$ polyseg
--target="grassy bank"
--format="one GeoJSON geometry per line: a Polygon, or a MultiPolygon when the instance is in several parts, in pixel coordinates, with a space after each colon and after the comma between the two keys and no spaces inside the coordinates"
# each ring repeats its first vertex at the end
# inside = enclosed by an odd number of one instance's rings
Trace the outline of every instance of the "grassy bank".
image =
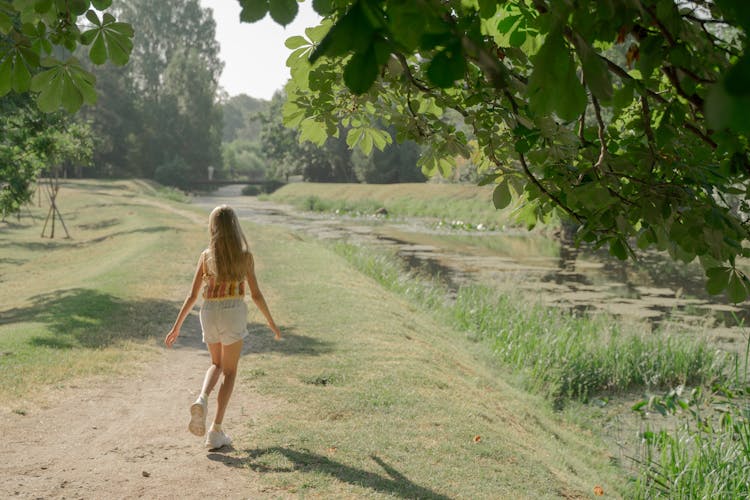
{"type": "Polygon", "coordinates": [[[605,393],[623,393],[646,388],[667,388],[682,385],[706,385],[721,380],[728,370],[727,358],[720,355],[704,341],[684,335],[668,335],[659,331],[646,334],[636,325],[628,325],[604,314],[588,316],[568,312],[536,303],[525,297],[503,294],[492,288],[480,285],[464,285],[459,288],[453,300],[447,301],[449,292],[445,286],[431,279],[410,275],[395,256],[349,244],[337,243],[334,248],[358,269],[376,280],[383,286],[416,302],[472,338],[486,342],[499,360],[523,374],[528,388],[551,397],[559,406],[568,398],[586,402],[590,397],[605,393]]]}
{"type": "MultiPolygon", "coordinates": [[[[743,498],[750,489],[750,483],[745,472],[750,460],[750,424],[747,418],[747,352],[742,363],[731,356],[722,355],[705,343],[685,335],[670,336],[658,331],[644,335],[638,330],[604,315],[580,316],[540,305],[481,286],[462,286],[449,302],[445,286],[428,279],[408,275],[396,257],[353,245],[338,243],[333,247],[360,271],[372,277],[385,288],[405,297],[492,350],[497,358],[519,375],[521,385],[552,398],[558,407],[570,399],[585,401],[594,396],[607,400],[614,395],[664,391],[665,397],[654,396],[635,405],[640,411],[676,415],[667,421],[648,423],[639,445],[630,441],[626,466],[639,472],[627,495],[636,498],[743,498]],[[683,389],[687,386],[697,387],[692,392],[683,389]]],[[[587,421],[585,406],[573,405],[566,413],[575,420],[587,421]]]]}
{"type": "Polygon", "coordinates": [[[255,355],[242,363],[241,380],[267,397],[281,397],[286,403],[252,419],[248,437],[255,444],[244,462],[255,474],[251,476],[287,492],[318,498],[402,497],[407,498],[593,498],[594,487],[600,484],[609,495],[617,497],[626,482],[595,435],[563,421],[540,397],[507,385],[487,349],[445,324],[441,318],[384,288],[369,276],[356,272],[348,260],[315,241],[302,241],[284,232],[247,226],[266,292],[287,336],[282,344],[273,343],[265,326],[257,325],[249,342],[255,355]]]}
{"type": "Polygon", "coordinates": [[[131,370],[138,359],[154,355],[153,338],[162,334],[173,320],[179,306],[173,299],[184,293],[184,286],[173,279],[192,265],[195,253],[203,242],[204,232],[188,219],[161,206],[167,202],[157,190],[145,183],[80,181],[63,185],[58,198],[59,207],[71,236],[68,240],[58,220],[54,239],[39,237],[48,205],[32,206],[19,221],[14,218],[0,225],[0,364],[3,382],[0,386],[0,396],[6,404],[37,392],[40,387],[57,385],[81,377],[131,370]]]}
{"type": "MultiPolygon", "coordinates": [[[[256,257],[260,284],[286,338],[275,343],[257,311],[253,313],[247,352],[240,363],[238,391],[249,391],[265,401],[256,414],[242,416],[245,426],[231,429],[239,443],[253,443],[249,448],[240,447],[227,458],[270,496],[330,498],[590,498],[598,485],[615,498],[625,487],[623,478],[597,437],[554,414],[540,397],[507,385],[487,349],[444,323],[441,318],[384,288],[371,278],[355,271],[347,260],[321,244],[279,230],[244,225],[256,257]]],[[[3,226],[0,241],[3,288],[0,328],[2,385],[6,400],[59,383],[78,384],[83,377],[133,369],[136,359],[159,359],[159,351],[152,348],[173,320],[188,284],[196,255],[205,243],[204,214],[154,196],[135,184],[83,182],[63,187],[60,204],[74,240],[39,240],[39,221],[3,226]]]]}
{"type": "Polygon", "coordinates": [[[283,187],[270,196],[270,200],[292,204],[304,210],[361,214],[372,214],[380,208],[385,208],[390,216],[415,216],[435,219],[436,223],[468,229],[475,228],[480,224],[486,229],[496,229],[506,225],[512,225],[511,209],[497,211],[492,204],[492,187],[475,185],[412,183],[385,185],[360,184],[302,183],[293,183],[283,187]]]}

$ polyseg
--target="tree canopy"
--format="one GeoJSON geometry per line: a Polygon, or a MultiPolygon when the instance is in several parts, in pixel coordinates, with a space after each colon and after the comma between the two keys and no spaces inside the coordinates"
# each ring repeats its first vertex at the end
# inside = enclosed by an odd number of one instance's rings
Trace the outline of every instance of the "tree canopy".
{"type": "MultiPolygon", "coordinates": [[[[750,17],[750,3],[745,0],[388,0],[313,0],[313,8],[324,17],[321,25],[289,39],[291,76],[284,113],[286,125],[299,127],[301,138],[321,144],[344,131],[347,145],[369,151],[386,147],[393,139],[380,126],[395,127],[397,141],[409,139],[424,145],[419,163],[426,174],[440,172],[447,177],[458,156],[471,157],[487,184],[495,184],[494,204],[500,209],[514,203],[519,218],[529,226],[554,211],[578,223],[580,240],[608,246],[612,254],[623,259],[636,254],[632,245],[658,248],[685,262],[699,258],[707,272],[709,292],[727,291],[732,301],[744,300],[750,291],[750,280],[735,266],[737,257],[750,257],[748,196],[750,111],[750,58],[746,51],[750,17]],[[472,137],[443,117],[451,110],[460,114],[472,137]]],[[[0,2],[0,92],[33,90],[41,109],[75,109],[94,99],[93,80],[74,58],[60,57],[53,47],[87,46],[92,62],[123,64],[131,47],[132,29],[105,12],[110,0],[16,0],[0,2]]],[[[268,15],[284,26],[297,16],[297,0],[240,0],[243,22],[254,22],[268,15]]]]}

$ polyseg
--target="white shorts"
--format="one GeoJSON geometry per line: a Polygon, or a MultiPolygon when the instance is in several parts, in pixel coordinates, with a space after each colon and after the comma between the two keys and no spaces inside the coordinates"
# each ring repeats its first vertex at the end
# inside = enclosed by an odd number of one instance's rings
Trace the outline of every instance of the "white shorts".
{"type": "Polygon", "coordinates": [[[209,344],[221,342],[225,346],[244,339],[248,334],[247,325],[247,305],[243,299],[225,299],[223,300],[204,300],[200,310],[200,321],[202,329],[204,343],[209,344]]]}

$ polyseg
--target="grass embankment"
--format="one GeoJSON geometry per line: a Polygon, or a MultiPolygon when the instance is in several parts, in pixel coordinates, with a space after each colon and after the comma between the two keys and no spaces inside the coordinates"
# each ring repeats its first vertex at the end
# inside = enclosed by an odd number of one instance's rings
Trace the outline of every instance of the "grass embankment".
{"type": "Polygon", "coordinates": [[[390,216],[412,216],[434,218],[438,224],[459,228],[474,229],[480,224],[487,229],[497,229],[503,226],[514,224],[511,213],[513,209],[495,210],[492,201],[492,187],[460,184],[409,183],[385,185],[361,184],[293,183],[285,186],[272,194],[269,198],[274,201],[292,204],[304,210],[312,211],[363,214],[372,214],[380,208],[385,208],[390,216]]]}
{"type": "Polygon", "coordinates": [[[633,446],[624,453],[639,460],[623,464],[640,471],[628,494],[636,498],[745,498],[750,490],[750,484],[746,472],[750,459],[750,422],[747,418],[747,353],[743,364],[731,367],[728,356],[720,355],[704,341],[657,331],[646,334],[606,315],[580,316],[538,304],[479,285],[462,286],[455,294],[455,300],[447,301],[448,292],[443,285],[427,278],[409,275],[394,256],[348,244],[338,243],[333,247],[359,270],[372,277],[385,288],[405,297],[429,311],[447,324],[490,347],[497,358],[517,374],[522,385],[550,397],[560,406],[570,399],[585,401],[594,395],[605,399],[614,394],[646,390],[652,392],[676,388],[663,398],[654,397],[637,405],[656,413],[683,413],[683,418],[675,420],[665,429],[646,430],[640,448],[629,440],[633,446]],[[708,387],[714,384],[719,388],[702,396],[702,391],[682,391],[684,386],[708,387]]]}
{"type": "Polygon", "coordinates": [[[719,354],[704,341],[684,335],[676,336],[657,331],[644,334],[639,325],[625,323],[605,314],[582,315],[543,305],[528,297],[514,296],[483,285],[463,285],[456,291],[454,300],[448,301],[449,291],[446,286],[430,278],[411,275],[397,258],[383,252],[339,242],[334,248],[358,269],[377,280],[382,286],[414,301],[435,314],[456,329],[477,340],[485,341],[497,358],[524,376],[524,386],[552,398],[558,406],[570,399],[585,401],[594,396],[621,393],[648,388],[668,388],[683,385],[707,384],[721,379],[727,370],[727,359],[719,354]]]}
{"type": "Polygon", "coordinates": [[[174,298],[185,294],[184,285],[174,280],[193,265],[194,255],[203,243],[195,224],[185,218],[156,205],[164,202],[159,192],[145,183],[81,181],[63,184],[57,203],[72,237],[68,240],[58,220],[55,230],[55,239],[39,238],[48,206],[30,208],[33,220],[26,211],[20,221],[13,218],[0,225],[0,370],[2,377],[0,396],[5,403],[38,392],[38,388],[65,382],[77,377],[132,369],[132,362],[153,351],[151,339],[167,330],[179,307],[174,298]]]}
{"type": "MultiPolygon", "coordinates": [[[[246,429],[232,429],[238,442],[253,442],[251,449],[238,449],[229,460],[270,493],[328,498],[390,497],[425,498],[590,498],[597,484],[614,497],[625,483],[596,436],[560,419],[541,398],[505,384],[486,349],[441,322],[434,314],[387,290],[371,278],[354,271],[349,263],[327,247],[274,229],[245,226],[258,262],[259,281],[286,338],[277,344],[255,312],[248,353],[240,363],[239,391],[257,391],[275,403],[264,406],[261,414],[249,416],[246,429]]],[[[6,226],[0,234],[3,284],[1,338],[3,355],[0,359],[4,390],[14,392],[83,376],[134,358],[150,348],[173,320],[190,280],[195,256],[205,243],[205,226],[174,214],[175,204],[153,205],[154,200],[127,183],[79,183],[61,192],[62,209],[76,240],[39,241],[39,226],[6,226]]]]}
{"type": "Polygon", "coordinates": [[[274,486],[323,498],[357,498],[375,494],[411,498],[587,498],[599,484],[611,495],[624,488],[624,481],[597,437],[564,421],[540,398],[506,384],[486,348],[445,325],[439,317],[390,292],[369,277],[354,271],[345,259],[317,242],[299,241],[288,234],[258,228],[249,230],[262,279],[261,283],[287,336],[283,344],[274,344],[264,326],[258,326],[249,342],[259,355],[244,362],[241,380],[267,395],[284,398],[286,404],[254,420],[250,432],[257,449],[249,450],[246,464],[274,486]]]}

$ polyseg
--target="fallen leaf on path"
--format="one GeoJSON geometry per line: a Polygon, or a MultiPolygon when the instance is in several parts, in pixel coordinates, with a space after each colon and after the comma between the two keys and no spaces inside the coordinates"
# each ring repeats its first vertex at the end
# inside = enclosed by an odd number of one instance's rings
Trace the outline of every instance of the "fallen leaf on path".
{"type": "Polygon", "coordinates": [[[594,487],[594,494],[597,496],[603,496],[604,494],[603,488],[602,487],[597,485],[597,486],[594,487]]]}
{"type": "Polygon", "coordinates": [[[473,439],[474,443],[479,443],[481,440],[481,436],[479,435],[475,435],[473,439]]]}

